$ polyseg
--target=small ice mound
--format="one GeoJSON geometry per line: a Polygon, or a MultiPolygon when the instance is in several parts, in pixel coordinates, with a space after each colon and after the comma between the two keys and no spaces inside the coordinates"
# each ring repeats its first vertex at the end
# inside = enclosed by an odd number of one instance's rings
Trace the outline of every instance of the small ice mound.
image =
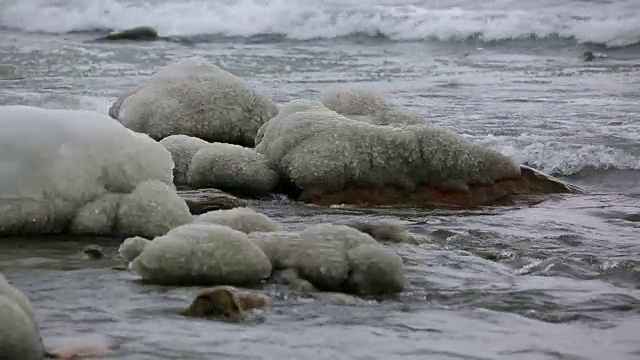
{"type": "MultiPolygon", "coordinates": [[[[105,115],[89,111],[46,109],[24,106],[2,106],[0,112],[0,148],[0,200],[3,205],[0,218],[0,235],[16,235],[60,233],[68,230],[75,218],[75,228],[84,231],[83,226],[105,229],[109,227],[109,220],[93,219],[94,224],[84,223],[94,209],[87,208],[78,213],[83,207],[108,193],[130,193],[142,182],[152,180],[173,186],[172,170],[174,165],[169,152],[146,135],[133,132],[105,115]]],[[[101,210],[102,204],[93,204],[101,210]]]]}
{"type": "Polygon", "coordinates": [[[237,207],[239,208],[211,211],[195,217],[194,222],[201,223],[207,223],[227,226],[235,230],[248,234],[255,232],[271,232],[282,231],[282,226],[278,223],[265,215],[257,212],[251,208],[243,207],[237,207]]]}
{"type": "Polygon", "coordinates": [[[418,112],[407,108],[397,106],[383,99],[381,95],[368,90],[360,89],[345,89],[331,88],[323,93],[322,104],[328,108],[351,119],[376,125],[388,125],[392,126],[413,125],[425,124],[425,116],[418,112]]]}
{"type": "Polygon", "coordinates": [[[374,222],[372,221],[364,221],[357,220],[347,223],[346,225],[353,228],[368,234],[377,240],[383,242],[404,243],[408,244],[419,245],[427,242],[427,239],[423,236],[410,233],[400,222],[388,220],[374,222]]]}
{"type": "Polygon", "coordinates": [[[96,235],[103,234],[108,234],[115,231],[115,225],[117,217],[117,211],[124,194],[116,193],[106,193],[95,200],[87,204],[78,210],[75,217],[72,222],[70,232],[77,234],[92,234],[96,235]]]}
{"type": "Polygon", "coordinates": [[[187,176],[189,186],[193,188],[204,188],[211,187],[237,195],[260,196],[272,193],[278,182],[278,174],[263,154],[259,154],[254,150],[237,145],[221,143],[212,143],[197,151],[192,159],[187,176]]]}
{"type": "Polygon", "coordinates": [[[386,101],[378,94],[369,90],[350,88],[336,87],[332,87],[323,92],[321,101],[324,106],[338,113],[345,115],[373,115],[382,111],[393,109],[394,105],[386,101]]]}
{"type": "Polygon", "coordinates": [[[127,236],[141,236],[149,238],[165,234],[173,228],[191,222],[193,218],[185,201],[171,188],[166,184],[156,181],[148,181],[142,183],[131,193],[124,196],[117,211],[117,233],[127,236]]]}
{"type": "Polygon", "coordinates": [[[118,251],[121,257],[128,262],[132,261],[141,254],[144,249],[151,241],[142,237],[137,236],[125,239],[121,245],[119,246],[118,251]]]}
{"type": "Polygon", "coordinates": [[[131,262],[131,269],[145,281],[156,284],[169,285],[234,285],[238,286],[256,284],[269,277],[272,267],[267,257],[256,244],[249,240],[246,234],[226,226],[204,223],[192,223],[175,228],[164,235],[156,238],[144,247],[142,253],[131,262]]]}
{"type": "MultiPolygon", "coordinates": [[[[296,99],[289,102],[285,104],[280,108],[278,113],[276,117],[272,118],[269,122],[272,122],[274,118],[282,118],[293,113],[307,110],[311,108],[324,106],[320,102],[313,100],[300,99],[296,99]]],[[[267,121],[258,130],[255,139],[255,145],[259,144],[262,140],[266,127],[267,121]]]]}
{"type": "Polygon", "coordinates": [[[317,224],[309,227],[300,233],[288,232],[254,232],[248,236],[270,259],[274,270],[279,271],[277,279],[307,291],[313,291],[295,276],[310,282],[315,288],[324,291],[339,291],[362,294],[394,293],[404,289],[404,275],[400,259],[400,273],[397,268],[399,256],[387,252],[371,236],[352,228],[346,226],[326,224],[317,224]],[[367,263],[367,259],[361,253],[371,256],[371,263],[367,263]],[[355,272],[357,276],[350,280],[351,274],[355,272]],[[382,274],[387,266],[389,274],[382,274]],[[353,249],[361,249],[356,251],[349,255],[353,249]],[[382,277],[378,282],[374,277],[382,277]],[[294,272],[284,272],[291,269],[294,272]]]}
{"type": "Polygon", "coordinates": [[[174,180],[174,185],[186,185],[188,181],[187,179],[187,175],[193,156],[201,149],[210,144],[202,139],[185,135],[171,135],[161,140],[160,143],[162,145],[171,153],[175,166],[173,170],[174,180]]]}
{"type": "Polygon", "coordinates": [[[265,95],[253,89],[242,79],[213,65],[192,59],[188,59],[165,68],[155,75],[147,85],[125,99],[119,109],[118,120],[127,127],[135,131],[146,133],[154,139],[159,140],[171,135],[181,134],[196,137],[209,142],[221,142],[253,147],[255,143],[254,138],[261,125],[276,115],[278,110],[274,103],[265,95]]]}
{"type": "Polygon", "coordinates": [[[366,294],[385,294],[401,292],[405,287],[407,282],[404,271],[402,259],[396,254],[390,253],[378,245],[370,244],[364,244],[348,250],[347,255],[350,271],[349,277],[347,281],[347,287],[351,293],[366,294]]]}
{"type": "Polygon", "coordinates": [[[8,282],[0,272],[0,317],[1,321],[0,332],[0,354],[2,359],[13,360],[42,360],[44,355],[44,349],[41,340],[39,328],[32,308],[29,300],[23,293],[8,283],[8,282]]]}
{"type": "Polygon", "coordinates": [[[129,97],[144,87],[138,85],[137,87],[133,87],[125,90],[120,93],[117,97],[113,104],[109,107],[108,113],[110,117],[117,120],[119,115],[120,109],[124,101],[129,97]]]}

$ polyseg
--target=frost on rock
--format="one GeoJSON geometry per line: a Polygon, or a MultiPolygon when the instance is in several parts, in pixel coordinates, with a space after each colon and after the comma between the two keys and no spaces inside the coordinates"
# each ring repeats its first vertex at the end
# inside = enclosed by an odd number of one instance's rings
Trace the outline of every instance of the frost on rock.
{"type": "Polygon", "coordinates": [[[142,237],[137,236],[125,239],[123,243],[119,246],[118,251],[121,257],[125,260],[129,262],[133,261],[136,257],[140,255],[144,249],[151,241],[142,237]]]}
{"type": "Polygon", "coordinates": [[[374,125],[349,119],[324,107],[315,107],[293,113],[282,118],[276,117],[265,126],[263,139],[255,149],[269,158],[296,188],[301,191],[312,190],[328,193],[341,191],[353,187],[381,188],[394,187],[410,192],[421,186],[427,186],[457,189],[464,189],[471,184],[491,184],[497,180],[520,177],[520,167],[509,158],[501,154],[469,143],[462,138],[448,131],[424,125],[396,127],[374,125]]]}
{"type": "Polygon", "coordinates": [[[187,176],[189,186],[193,188],[214,188],[238,195],[259,196],[271,193],[278,183],[278,174],[264,155],[253,150],[237,145],[221,143],[212,143],[202,148],[193,156],[187,176]]]}
{"type": "Polygon", "coordinates": [[[11,285],[0,272],[0,317],[1,321],[0,330],[0,358],[10,360],[43,360],[44,350],[41,340],[39,328],[32,308],[29,300],[23,293],[11,285]]]}
{"type": "Polygon", "coordinates": [[[169,152],[146,135],[133,132],[107,116],[89,111],[65,110],[54,110],[23,106],[2,106],[0,110],[0,204],[0,236],[66,232],[71,228],[81,231],[110,228],[114,220],[109,218],[115,198],[110,199],[108,194],[131,193],[142,181],[153,180],[173,187],[172,170],[174,165],[169,152]],[[93,213],[97,217],[90,220],[93,213]]]}
{"type": "Polygon", "coordinates": [[[372,124],[379,125],[401,126],[406,125],[420,125],[425,123],[425,117],[418,112],[404,107],[399,107],[387,101],[378,94],[368,90],[358,89],[348,89],[330,88],[323,93],[322,104],[328,108],[351,119],[372,124]]]}
{"type": "Polygon", "coordinates": [[[270,218],[263,214],[257,212],[251,208],[241,207],[232,209],[211,211],[200,215],[195,218],[193,222],[207,223],[227,226],[238,231],[248,234],[255,232],[273,232],[282,230],[282,226],[270,218]]]}
{"type": "Polygon", "coordinates": [[[157,181],[148,181],[142,183],[131,193],[124,196],[121,201],[117,213],[117,233],[129,236],[142,236],[148,238],[165,234],[173,228],[191,222],[193,218],[185,201],[172,188],[165,184],[157,181]]]}
{"type": "Polygon", "coordinates": [[[135,131],[145,133],[157,140],[173,135],[181,134],[196,137],[209,142],[219,142],[253,146],[256,133],[261,125],[277,114],[277,108],[273,102],[263,94],[253,89],[242,79],[213,65],[194,59],[187,59],[166,67],[153,76],[147,85],[125,99],[119,109],[118,120],[127,127],[135,131]]]}
{"type": "Polygon", "coordinates": [[[95,200],[87,204],[78,210],[71,226],[71,232],[79,234],[107,234],[112,233],[115,229],[115,225],[117,217],[118,208],[121,200],[124,194],[108,193],[99,197],[95,200]]]}
{"type": "Polygon", "coordinates": [[[185,135],[171,135],[161,140],[160,143],[162,145],[171,153],[175,166],[173,170],[174,180],[174,185],[187,185],[187,175],[193,156],[201,149],[209,144],[208,142],[198,138],[185,135]]]}
{"type": "Polygon", "coordinates": [[[388,253],[370,236],[355,229],[346,226],[325,224],[320,224],[309,227],[300,233],[290,232],[252,232],[248,238],[258,245],[271,261],[274,270],[293,270],[300,278],[308,281],[318,289],[326,291],[340,291],[364,294],[393,293],[401,291],[404,287],[404,275],[401,262],[399,271],[394,256],[398,259],[397,255],[388,253]],[[369,264],[357,251],[350,257],[350,252],[361,247],[372,250],[368,252],[372,257],[369,264]],[[355,271],[359,275],[350,281],[351,274],[355,271]],[[382,279],[378,282],[373,278],[378,276],[382,279]],[[384,274],[387,269],[390,274],[384,274]]]}
{"type": "Polygon", "coordinates": [[[203,223],[191,223],[173,229],[163,236],[157,237],[144,247],[143,252],[132,261],[131,268],[143,279],[154,284],[179,285],[234,285],[238,286],[256,284],[269,277],[272,268],[268,258],[255,243],[249,240],[246,234],[226,226],[203,223]]]}
{"type": "Polygon", "coordinates": [[[428,239],[424,236],[411,233],[398,221],[393,221],[387,220],[385,221],[370,222],[364,221],[352,221],[346,224],[348,226],[368,234],[378,241],[383,242],[401,243],[419,245],[428,242],[428,239]]]}

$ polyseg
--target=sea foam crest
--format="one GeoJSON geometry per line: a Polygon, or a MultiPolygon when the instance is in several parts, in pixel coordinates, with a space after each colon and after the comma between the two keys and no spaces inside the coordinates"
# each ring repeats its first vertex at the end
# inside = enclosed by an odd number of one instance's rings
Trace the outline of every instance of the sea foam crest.
{"type": "Polygon", "coordinates": [[[28,1],[6,0],[0,15],[0,27],[36,32],[60,33],[101,29],[119,30],[143,25],[155,27],[162,36],[192,36],[197,35],[248,36],[268,34],[280,34],[292,39],[335,38],[354,34],[381,35],[396,40],[415,40],[434,39],[444,41],[454,41],[474,38],[483,41],[498,41],[532,37],[543,38],[552,36],[611,46],[623,46],[640,42],[640,3],[634,0],[622,0],[614,2],[587,2],[575,0],[560,1],[542,0],[534,2],[498,0],[489,3],[470,0],[464,1],[443,0],[426,4],[409,0],[341,0],[244,0],[232,1],[184,0],[136,1],[114,0],[32,0],[28,1]]]}

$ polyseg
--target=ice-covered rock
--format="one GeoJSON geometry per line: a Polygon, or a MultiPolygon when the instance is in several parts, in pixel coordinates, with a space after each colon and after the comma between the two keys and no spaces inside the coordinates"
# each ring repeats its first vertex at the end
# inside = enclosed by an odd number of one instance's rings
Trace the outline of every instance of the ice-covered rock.
{"type": "Polygon", "coordinates": [[[243,285],[256,284],[269,277],[272,269],[270,261],[256,244],[249,240],[246,234],[226,226],[204,223],[192,223],[171,229],[167,234],[155,238],[145,246],[142,252],[130,264],[132,270],[138,274],[142,279],[151,283],[173,285],[243,285]]]}
{"type": "Polygon", "coordinates": [[[255,232],[269,232],[282,231],[282,226],[278,223],[265,215],[257,212],[251,208],[243,207],[234,208],[234,209],[211,211],[195,217],[194,222],[215,224],[227,226],[238,231],[248,234],[255,232]]]}
{"type": "Polygon", "coordinates": [[[300,233],[290,232],[252,232],[248,237],[261,248],[270,260],[274,270],[283,270],[279,279],[308,291],[310,287],[295,278],[297,276],[308,281],[316,288],[326,291],[339,291],[362,294],[397,293],[404,288],[406,281],[402,266],[402,262],[398,255],[388,252],[372,237],[355,229],[340,225],[320,224],[309,227],[300,233]],[[291,269],[295,272],[285,272],[291,269]],[[377,281],[374,277],[381,277],[377,281]]]}
{"type": "Polygon", "coordinates": [[[547,178],[525,176],[521,171],[521,167],[509,158],[497,152],[470,143],[461,137],[448,131],[425,125],[409,125],[398,127],[375,125],[347,118],[325,107],[308,104],[307,109],[300,109],[285,116],[277,116],[264,125],[262,139],[255,149],[277,165],[281,175],[281,189],[298,200],[324,205],[337,204],[408,204],[424,206],[442,206],[447,205],[468,206],[491,205],[512,200],[516,195],[572,191],[567,185],[555,186],[556,182],[547,178]]]}
{"type": "Polygon", "coordinates": [[[219,142],[253,146],[256,133],[261,125],[277,114],[277,106],[263,94],[253,89],[242,79],[211,64],[194,59],[186,59],[166,67],[153,76],[148,84],[124,99],[119,107],[117,119],[130,129],[148,134],[154,139],[159,140],[171,135],[181,134],[196,137],[209,142],[219,142]]]}
{"type": "MultiPolygon", "coordinates": [[[[180,223],[184,217],[179,208],[187,205],[170,199],[176,197],[172,173],[174,165],[169,152],[162,146],[144,134],[133,132],[105,115],[87,111],[46,109],[23,106],[2,106],[0,110],[0,181],[0,235],[15,235],[72,231],[98,233],[113,229],[115,223],[127,224],[122,230],[138,229],[158,224],[132,224],[138,221],[148,221],[163,213],[162,220],[169,224],[180,223]],[[131,204],[131,192],[140,193],[140,184],[150,181],[163,188],[161,198],[135,200],[152,205],[139,207],[134,218],[122,219],[123,203],[131,204]],[[176,206],[178,210],[164,208],[160,206],[176,206]],[[176,215],[176,219],[169,219],[168,214],[176,215]],[[119,207],[118,211],[114,220],[114,210],[119,207]]],[[[158,196],[160,192],[147,192],[151,196],[158,196]]]]}
{"type": "Polygon", "coordinates": [[[175,165],[173,172],[175,185],[187,185],[187,175],[193,156],[201,149],[210,144],[202,139],[184,135],[171,135],[161,140],[160,144],[164,146],[171,154],[175,165]]]}
{"type": "Polygon", "coordinates": [[[379,125],[388,125],[395,126],[424,124],[426,120],[424,116],[418,112],[404,107],[399,107],[384,99],[381,95],[369,90],[350,88],[329,88],[323,94],[322,101],[323,105],[332,110],[354,120],[379,125]]]}
{"type": "Polygon", "coordinates": [[[129,238],[125,239],[118,249],[120,256],[125,260],[129,262],[133,261],[137,257],[141,254],[144,249],[150,242],[150,240],[139,236],[129,238]]]}
{"type": "Polygon", "coordinates": [[[32,308],[29,300],[23,293],[11,285],[0,272],[0,358],[8,360],[43,360],[45,352],[41,339],[38,325],[32,308]]]}
{"type": "Polygon", "coordinates": [[[124,196],[121,201],[117,211],[117,233],[129,236],[136,235],[150,238],[164,234],[175,227],[189,223],[194,220],[185,201],[171,188],[166,184],[156,181],[147,181],[138,185],[134,191],[124,196]]]}
{"type": "Polygon", "coordinates": [[[197,151],[193,157],[187,175],[189,186],[193,188],[215,188],[235,194],[250,196],[259,196],[271,193],[278,183],[278,174],[263,154],[258,153],[251,149],[237,145],[221,143],[212,143],[197,151]]]}
{"type": "Polygon", "coordinates": [[[414,234],[410,232],[398,221],[384,220],[386,221],[366,221],[356,220],[344,224],[353,228],[368,234],[378,241],[384,242],[401,243],[417,245],[426,243],[429,240],[424,236],[418,234],[414,234]]]}

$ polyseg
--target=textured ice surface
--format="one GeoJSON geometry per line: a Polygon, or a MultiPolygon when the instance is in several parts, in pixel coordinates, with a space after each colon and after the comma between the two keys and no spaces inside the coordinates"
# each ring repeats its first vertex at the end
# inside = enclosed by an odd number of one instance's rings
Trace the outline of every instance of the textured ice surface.
{"type": "Polygon", "coordinates": [[[116,224],[118,208],[124,194],[116,193],[106,193],[79,209],[71,225],[71,232],[81,234],[107,234],[115,231],[115,224],[116,224]]]}
{"type": "Polygon", "coordinates": [[[276,187],[278,180],[278,173],[263,154],[258,153],[254,150],[237,145],[221,143],[212,143],[202,148],[193,156],[187,177],[189,185],[193,188],[213,188],[240,195],[262,195],[270,193],[276,187]]]}
{"type": "Polygon", "coordinates": [[[496,180],[520,175],[520,167],[509,158],[498,153],[469,143],[462,138],[448,131],[425,125],[395,127],[374,125],[350,119],[324,107],[314,107],[282,117],[276,117],[266,124],[263,138],[255,150],[264,154],[300,189],[312,188],[327,191],[338,191],[355,184],[376,187],[396,186],[410,191],[421,185],[435,185],[460,188],[468,184],[491,183],[496,180]]]}
{"type": "Polygon", "coordinates": [[[121,201],[117,211],[117,233],[129,236],[139,235],[148,238],[165,234],[172,228],[192,222],[193,218],[185,201],[176,193],[174,189],[163,183],[156,181],[147,181],[138,185],[133,192],[124,196],[121,201]]]}
{"type": "Polygon", "coordinates": [[[118,251],[120,255],[124,260],[129,261],[133,261],[136,257],[140,255],[144,249],[151,241],[142,237],[137,236],[125,239],[123,243],[119,246],[118,251]]]}
{"type": "Polygon", "coordinates": [[[160,142],[171,154],[175,165],[173,175],[174,173],[174,185],[187,185],[187,175],[193,156],[201,149],[209,144],[208,142],[198,138],[185,135],[171,135],[161,140],[160,142]]]}
{"type": "Polygon", "coordinates": [[[323,105],[332,110],[355,120],[378,125],[390,125],[394,126],[411,125],[425,124],[425,117],[418,112],[404,107],[399,107],[386,100],[379,94],[368,90],[352,88],[329,88],[323,94],[322,101],[323,105]]]}
{"type": "Polygon", "coordinates": [[[270,232],[283,230],[280,224],[263,214],[257,212],[251,208],[241,207],[231,209],[211,211],[200,215],[195,218],[193,222],[212,223],[210,224],[224,225],[247,234],[254,232],[270,232]]]}
{"type": "Polygon", "coordinates": [[[246,234],[225,226],[206,223],[191,223],[173,229],[163,236],[157,237],[145,246],[141,254],[132,261],[131,268],[145,280],[153,283],[179,285],[197,284],[210,285],[239,285],[256,284],[270,275],[272,267],[267,257],[256,244],[249,240],[246,234]]]}
{"type": "Polygon", "coordinates": [[[355,229],[346,226],[326,224],[319,224],[309,227],[300,233],[290,232],[254,232],[249,235],[250,239],[260,247],[272,263],[274,270],[294,270],[303,279],[307,280],[317,288],[330,291],[343,291],[366,294],[373,293],[393,293],[402,291],[406,283],[401,260],[396,254],[388,252],[372,237],[355,229]],[[352,280],[350,274],[356,274],[352,280]]]}
{"type": "Polygon", "coordinates": [[[104,219],[106,207],[96,203],[93,208],[85,208],[86,205],[109,193],[130,193],[143,181],[154,180],[173,188],[172,170],[174,165],[170,154],[166,149],[146,135],[133,132],[107,116],[89,111],[43,109],[23,106],[0,106],[0,200],[0,235],[7,235],[64,232],[76,218],[76,229],[109,227],[109,220],[104,219]],[[98,219],[91,220],[86,217],[97,209],[98,219]]]}
{"type": "Polygon", "coordinates": [[[168,136],[180,134],[197,137],[210,142],[221,142],[252,146],[257,132],[261,125],[277,114],[277,107],[269,98],[248,86],[244,80],[213,65],[193,59],[186,59],[160,70],[145,87],[126,98],[119,108],[118,120],[130,129],[148,134],[153,138],[159,140],[168,136]]]}
{"type": "Polygon", "coordinates": [[[0,272],[0,358],[8,360],[42,360],[44,356],[44,351],[41,340],[38,325],[36,321],[32,307],[28,299],[24,294],[7,282],[3,275],[0,272]]]}

